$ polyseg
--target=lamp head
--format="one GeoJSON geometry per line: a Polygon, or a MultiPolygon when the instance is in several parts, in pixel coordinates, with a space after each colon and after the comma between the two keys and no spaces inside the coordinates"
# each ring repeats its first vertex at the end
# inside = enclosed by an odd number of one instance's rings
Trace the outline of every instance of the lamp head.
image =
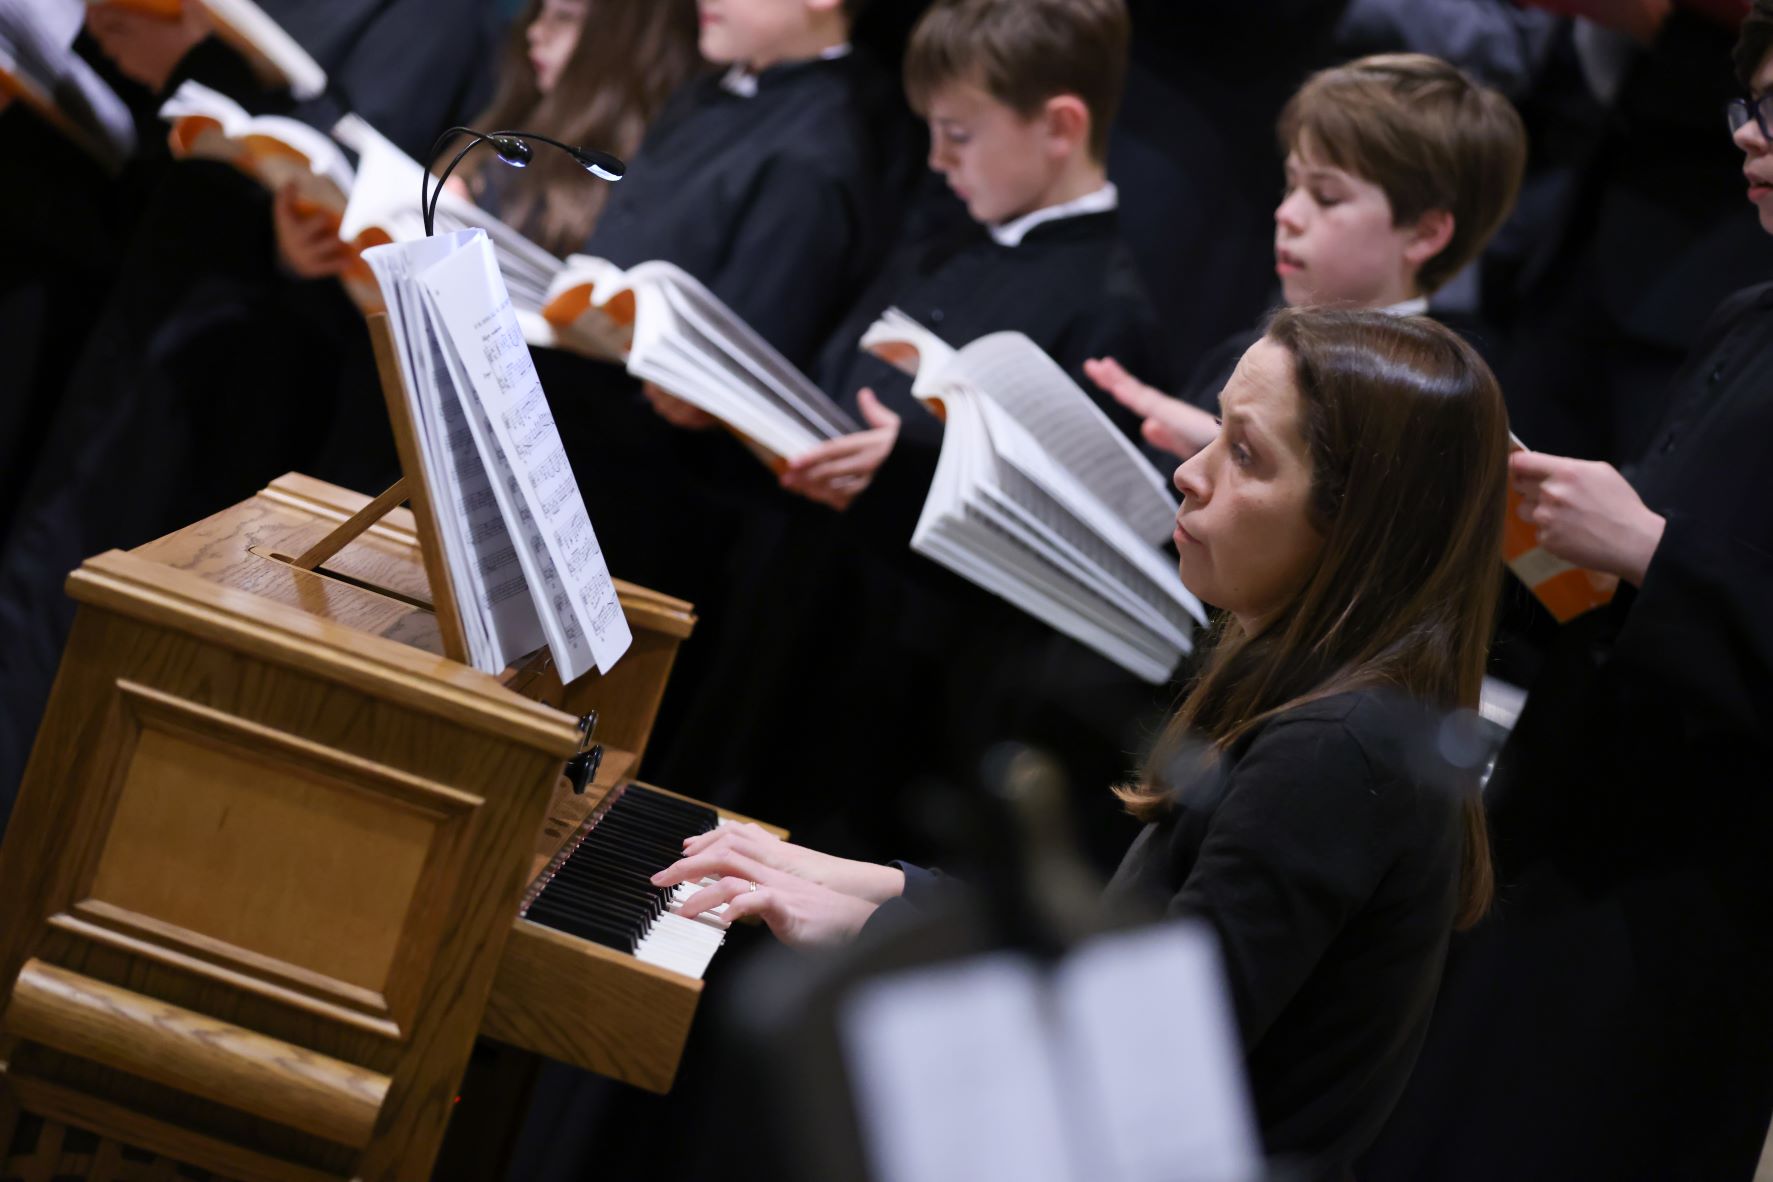
{"type": "Polygon", "coordinates": [[[570,148],[569,151],[582,167],[598,178],[613,183],[623,179],[626,169],[624,162],[610,154],[593,149],[577,148],[570,148]]]}
{"type": "Polygon", "coordinates": [[[516,168],[526,168],[533,158],[533,150],[524,140],[508,135],[495,135],[488,138],[500,160],[506,164],[516,168]]]}

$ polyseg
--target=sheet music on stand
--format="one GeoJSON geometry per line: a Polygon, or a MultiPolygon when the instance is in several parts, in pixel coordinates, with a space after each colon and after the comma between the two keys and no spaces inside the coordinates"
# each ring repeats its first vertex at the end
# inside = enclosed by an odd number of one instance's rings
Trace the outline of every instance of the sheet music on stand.
{"type": "Polygon", "coordinates": [[[1249,1182],[1268,1176],[1245,1083],[1234,1019],[1211,929],[1195,921],[1172,921],[1150,927],[1096,936],[1077,946],[1051,971],[1021,953],[999,952],[879,978],[855,990],[839,1013],[840,1033],[873,1182],[1249,1182]]]}
{"type": "Polygon", "coordinates": [[[364,255],[382,287],[419,452],[471,664],[493,674],[546,642],[565,683],[593,669],[608,670],[630,645],[632,637],[485,231],[476,229],[372,248],[364,255]]]}

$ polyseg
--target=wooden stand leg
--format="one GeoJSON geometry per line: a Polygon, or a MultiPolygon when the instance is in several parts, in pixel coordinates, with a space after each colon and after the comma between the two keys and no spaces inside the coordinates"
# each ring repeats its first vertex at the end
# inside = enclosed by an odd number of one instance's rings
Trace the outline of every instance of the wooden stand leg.
{"type": "Polygon", "coordinates": [[[297,567],[312,571],[332,557],[393,509],[408,499],[407,482],[403,477],[294,560],[292,564],[297,567]]]}

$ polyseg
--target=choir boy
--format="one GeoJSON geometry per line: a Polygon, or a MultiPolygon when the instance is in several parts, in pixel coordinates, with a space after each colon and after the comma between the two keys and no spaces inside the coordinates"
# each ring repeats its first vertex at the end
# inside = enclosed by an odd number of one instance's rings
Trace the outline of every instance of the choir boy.
{"type": "MultiPolygon", "coordinates": [[[[909,378],[858,349],[862,334],[888,307],[898,307],[956,347],[998,330],[1021,331],[1079,380],[1087,358],[1116,351],[1155,367],[1166,354],[1160,326],[1118,231],[1118,194],[1106,175],[1106,145],[1127,69],[1129,19],[1123,0],[941,0],[919,23],[908,50],[905,73],[908,96],[930,126],[930,167],[943,178],[968,215],[903,244],[824,348],[813,376],[869,428],[795,457],[781,484],[810,501],[845,512],[840,519],[806,505],[790,520],[788,549],[748,575],[747,647],[732,650],[700,702],[696,735],[736,729],[708,774],[765,783],[773,795],[803,787],[816,795],[788,803],[789,817],[834,812],[856,831],[832,835],[857,851],[910,836],[893,832],[901,782],[920,771],[974,779],[971,755],[988,739],[1031,731],[1068,755],[1079,785],[1124,775],[1132,764],[1125,730],[1151,706],[1152,691],[1107,662],[908,550],[941,444],[941,424],[911,396],[909,378]],[[847,786],[843,800],[825,793],[836,769],[847,786]],[[740,702],[754,703],[744,726],[731,726],[740,702]],[[951,749],[935,749],[937,733],[959,737],[951,749]]],[[[1104,409],[1131,435],[1137,420],[1103,396],[1104,409]]],[[[1118,817],[1109,818],[1103,849],[1125,844],[1118,817]]]]}
{"type": "MultiPolygon", "coordinates": [[[[1288,187],[1275,213],[1274,267],[1285,303],[1371,308],[1401,314],[1428,314],[1428,298],[1479,254],[1512,209],[1524,169],[1527,147],[1522,121],[1506,98],[1444,61],[1418,53],[1371,56],[1314,74],[1291,100],[1278,122],[1288,187]]],[[[1087,366],[1091,378],[1145,420],[1145,438],[1155,446],[1186,459],[1214,436],[1218,394],[1242,353],[1262,334],[1254,327],[1208,352],[1177,398],[1133,377],[1137,369],[1110,355],[1087,366]]]]}

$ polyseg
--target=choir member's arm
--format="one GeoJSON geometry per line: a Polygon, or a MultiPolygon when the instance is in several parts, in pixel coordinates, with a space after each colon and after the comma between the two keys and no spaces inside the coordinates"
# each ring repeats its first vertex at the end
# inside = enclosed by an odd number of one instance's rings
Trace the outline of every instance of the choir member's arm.
{"type": "Polygon", "coordinates": [[[1394,788],[1377,779],[1357,738],[1340,721],[1282,720],[1267,727],[1235,767],[1191,871],[1168,906],[1170,914],[1200,917],[1212,923],[1219,937],[1246,1048],[1256,1044],[1314,970],[1325,949],[1372,894],[1388,867],[1380,832],[1394,788]]]}
{"type": "Polygon", "coordinates": [[[1687,712],[1690,728],[1761,732],[1773,725],[1773,593],[1773,552],[1749,540],[1727,536],[1707,521],[1655,514],[1611,465],[1522,452],[1511,458],[1511,472],[1522,497],[1521,513],[1539,528],[1541,545],[1557,558],[1619,577],[1638,589],[1611,652],[1614,665],[1640,668],[1666,684],[1679,686],[1691,704],[1687,712]]]}
{"type": "Polygon", "coordinates": [[[1177,398],[1172,397],[1134,377],[1113,356],[1085,361],[1083,370],[1090,381],[1110,395],[1120,405],[1139,417],[1141,435],[1151,445],[1181,459],[1187,459],[1208,445],[1218,432],[1218,423],[1214,416],[1177,398]]]}

